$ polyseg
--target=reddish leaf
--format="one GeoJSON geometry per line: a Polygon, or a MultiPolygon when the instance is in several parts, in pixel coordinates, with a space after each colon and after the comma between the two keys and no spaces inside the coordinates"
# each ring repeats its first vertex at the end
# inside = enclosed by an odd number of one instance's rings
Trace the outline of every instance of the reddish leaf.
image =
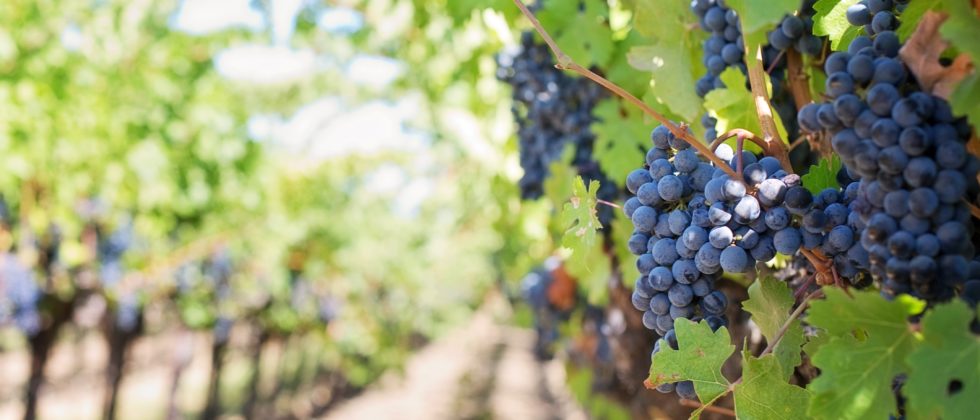
{"type": "Polygon", "coordinates": [[[939,61],[940,56],[949,46],[948,42],[940,37],[939,28],[948,16],[943,13],[929,11],[922,18],[919,25],[900,51],[900,56],[907,64],[924,90],[947,100],[958,82],[971,73],[973,66],[968,56],[961,54],[954,59],[951,65],[943,66],[939,61]]]}

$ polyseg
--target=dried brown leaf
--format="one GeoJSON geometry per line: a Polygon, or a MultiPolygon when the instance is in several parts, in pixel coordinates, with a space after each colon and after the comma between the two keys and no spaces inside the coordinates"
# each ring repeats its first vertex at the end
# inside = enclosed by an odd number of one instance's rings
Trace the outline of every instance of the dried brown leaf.
{"type": "Polygon", "coordinates": [[[950,45],[939,35],[939,28],[948,16],[944,13],[929,11],[924,15],[915,31],[900,50],[900,56],[906,63],[924,90],[942,98],[947,99],[958,82],[972,72],[973,65],[968,56],[962,53],[954,59],[951,65],[943,66],[939,60],[942,53],[950,45]]]}

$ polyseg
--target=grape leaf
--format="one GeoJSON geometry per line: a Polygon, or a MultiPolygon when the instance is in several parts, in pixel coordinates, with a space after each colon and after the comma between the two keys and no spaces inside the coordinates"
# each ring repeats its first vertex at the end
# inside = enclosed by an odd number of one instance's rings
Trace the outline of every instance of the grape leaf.
{"type": "Polygon", "coordinates": [[[829,341],[831,337],[827,333],[823,333],[808,337],[806,344],[803,345],[803,350],[807,355],[811,355],[816,354],[820,347],[821,347],[829,341]]]}
{"type": "Polygon", "coordinates": [[[608,6],[605,1],[597,0],[583,0],[574,2],[562,1],[552,1],[544,2],[542,8],[537,14],[538,19],[554,38],[563,51],[577,63],[585,67],[596,66],[604,68],[612,56],[614,48],[612,37],[612,32],[608,24],[608,6]]]}
{"type": "Polygon", "coordinates": [[[852,40],[862,33],[863,28],[850,25],[846,18],[846,12],[847,8],[857,3],[859,0],[819,0],[813,6],[816,13],[813,17],[813,33],[816,35],[824,35],[829,37],[832,49],[836,51],[845,50],[852,40]]]}
{"type": "Polygon", "coordinates": [[[826,299],[812,302],[807,321],[831,337],[812,356],[812,363],[822,372],[808,387],[813,392],[808,413],[813,418],[831,419],[885,418],[897,412],[896,401],[892,391],[892,382],[896,375],[909,371],[905,360],[920,339],[909,327],[907,317],[922,311],[925,303],[904,295],[888,302],[875,291],[853,292],[855,298],[850,298],[840,289],[824,288],[826,299]]]}
{"type": "MultiPolygon", "coordinates": [[[[445,7],[448,14],[452,19],[456,27],[461,26],[470,20],[474,15],[474,11],[486,9],[493,9],[501,13],[507,21],[512,21],[516,18],[521,15],[520,10],[514,5],[512,0],[455,0],[446,2],[445,7]]],[[[421,9],[417,5],[416,10],[421,9]]]]}
{"type": "Polygon", "coordinates": [[[593,179],[587,188],[581,177],[577,177],[573,184],[571,196],[563,208],[561,218],[565,231],[563,238],[563,246],[570,248],[573,252],[586,250],[598,242],[597,231],[602,228],[597,216],[597,199],[596,195],[599,188],[599,182],[593,179]]]}
{"type": "Polygon", "coordinates": [[[907,357],[910,370],[903,394],[908,397],[909,418],[973,418],[976,414],[976,398],[980,393],[980,337],[971,333],[970,324],[977,314],[959,300],[933,308],[922,319],[923,344],[907,357]],[[958,381],[959,389],[954,393],[949,392],[954,381],[958,381]]]}
{"type": "Polygon", "coordinates": [[[652,79],[649,88],[660,103],[665,103],[673,113],[687,121],[695,121],[702,113],[701,101],[693,88],[699,76],[705,73],[701,60],[701,39],[704,35],[697,28],[696,16],[689,11],[685,2],[679,1],[666,2],[651,0],[637,0],[634,10],[634,27],[637,31],[650,39],[648,44],[631,48],[628,57],[629,64],[637,69],[652,72],[652,79]]]}
{"type": "MultiPolygon", "coordinates": [[[[950,16],[940,29],[940,33],[959,51],[970,56],[975,67],[980,61],[980,44],[975,40],[980,39],[980,19],[973,10],[969,2],[952,0],[943,0],[943,6],[950,16]]],[[[958,115],[966,115],[972,126],[980,126],[980,106],[976,106],[980,99],[980,73],[976,72],[962,80],[953,92],[949,99],[954,112],[958,115]]]]}
{"type": "Polygon", "coordinates": [[[905,62],[923,90],[944,99],[948,98],[955,85],[970,73],[972,68],[968,55],[961,53],[948,65],[941,64],[940,56],[949,46],[948,42],[941,38],[938,33],[939,26],[947,19],[947,15],[930,11],[922,18],[921,23],[899,52],[900,57],[905,62]]]}
{"type": "Polygon", "coordinates": [[[729,7],[737,11],[740,18],[743,37],[746,45],[750,46],[750,51],[754,51],[754,46],[762,45],[767,43],[766,34],[780,22],[785,15],[793,13],[799,6],[800,2],[796,0],[730,0],[726,2],[729,7]]]}
{"type": "Polygon", "coordinates": [[[679,317],[674,326],[678,341],[679,350],[674,350],[668,346],[663,346],[659,352],[653,356],[648,380],[646,386],[650,388],[663,384],[691,380],[694,384],[695,390],[701,401],[711,401],[723,394],[728,388],[730,383],[721,373],[722,364],[734,353],[735,346],[731,344],[728,330],[723,327],[713,332],[705,320],[698,323],[679,317]]]}
{"type": "Polygon", "coordinates": [[[617,98],[611,98],[601,102],[595,107],[593,112],[597,121],[591,125],[596,137],[594,148],[594,155],[608,177],[618,185],[624,185],[628,174],[635,168],[641,166],[645,158],[644,147],[650,147],[650,129],[645,122],[642,111],[636,107],[625,103],[617,98]]]}
{"type": "MultiPolygon", "coordinates": [[[[795,300],[791,289],[783,282],[770,277],[761,277],[748,288],[749,299],[743,303],[743,309],[751,313],[753,322],[758,325],[764,336],[768,339],[772,339],[786,322],[793,309],[795,300]]],[[[804,342],[803,330],[798,319],[794,320],[773,351],[782,375],[782,380],[787,380],[792,374],[795,367],[801,363],[801,346],[804,342]]]]}
{"type": "Polygon", "coordinates": [[[940,33],[958,50],[969,55],[975,64],[980,63],[980,45],[977,41],[980,36],[980,19],[971,6],[970,2],[954,0],[943,0],[943,7],[949,15],[949,18],[940,29],[940,33]]]}
{"type": "Polygon", "coordinates": [[[939,4],[939,0],[918,0],[910,2],[902,12],[900,16],[900,24],[896,32],[899,36],[901,41],[904,42],[918,26],[920,20],[927,11],[936,8],[939,4]]]}
{"type": "Polygon", "coordinates": [[[833,155],[830,160],[823,158],[819,161],[817,165],[811,165],[808,172],[801,177],[802,185],[815,195],[827,188],[840,188],[835,176],[842,166],[839,156],[833,155]]]}
{"type": "Polygon", "coordinates": [[[630,31],[625,39],[615,43],[615,51],[612,59],[606,71],[606,75],[607,79],[638,97],[643,95],[643,93],[649,90],[650,86],[651,75],[649,71],[641,71],[629,64],[629,52],[634,46],[645,45],[651,42],[636,31],[630,31]]]}
{"type": "MultiPolygon", "coordinates": [[[[714,89],[705,96],[704,107],[712,112],[717,119],[717,131],[721,133],[734,128],[742,128],[755,133],[762,133],[752,94],[746,87],[746,78],[736,67],[729,67],[720,76],[726,87],[722,89],[714,89]]],[[[774,112],[773,114],[779,134],[783,139],[787,138],[785,129],[778,114],[774,112]]]]}
{"type": "Polygon", "coordinates": [[[953,92],[949,99],[951,107],[956,115],[966,115],[971,125],[976,126],[980,126],[980,106],[976,105],[980,102],[980,73],[975,73],[962,80],[953,92]]]}
{"type": "Polygon", "coordinates": [[[772,354],[757,358],[753,357],[746,350],[743,354],[742,373],[742,382],[736,385],[734,390],[735,410],[738,419],[746,420],[765,419],[801,419],[806,418],[806,408],[809,404],[810,394],[806,389],[788,383],[782,371],[781,362],[772,354]]]}
{"type": "Polygon", "coordinates": [[[585,289],[588,300],[593,304],[602,304],[607,297],[606,285],[610,272],[610,263],[603,250],[602,244],[596,232],[602,228],[597,216],[597,200],[596,196],[600,183],[593,179],[587,188],[581,177],[577,177],[573,183],[571,198],[564,205],[560,220],[565,231],[562,240],[563,246],[572,250],[574,257],[568,260],[567,268],[570,273],[579,280],[579,284],[585,289]]]}

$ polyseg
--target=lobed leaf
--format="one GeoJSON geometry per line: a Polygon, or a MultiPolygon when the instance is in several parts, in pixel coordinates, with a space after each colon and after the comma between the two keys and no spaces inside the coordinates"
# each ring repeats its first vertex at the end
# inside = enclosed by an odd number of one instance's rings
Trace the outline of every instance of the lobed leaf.
{"type": "Polygon", "coordinates": [[[859,0],[819,0],[814,4],[813,29],[813,34],[828,36],[831,42],[831,48],[836,51],[846,50],[851,41],[862,33],[863,28],[853,26],[846,20],[846,12],[847,8],[857,3],[859,0]]]}
{"type": "Polygon", "coordinates": [[[842,165],[840,158],[835,154],[830,159],[822,158],[817,165],[812,165],[807,173],[801,177],[802,185],[814,195],[818,194],[823,190],[827,188],[839,188],[839,184],[837,181],[836,176],[842,165]]]}
{"type": "Polygon", "coordinates": [[[807,418],[806,409],[809,403],[810,395],[809,391],[801,387],[789,384],[783,372],[783,367],[777,357],[772,354],[758,358],[752,357],[750,353],[743,351],[742,376],[742,382],[736,385],[734,389],[735,410],[738,419],[747,420],[778,419],[802,419],[807,418]]]}
{"type": "MultiPolygon", "coordinates": [[[[743,309],[751,313],[753,322],[757,325],[767,340],[771,340],[788,320],[793,308],[795,301],[792,291],[785,283],[772,277],[762,277],[752,284],[748,290],[749,299],[743,303],[743,309]]],[[[787,380],[792,374],[796,366],[801,363],[801,347],[804,342],[804,332],[799,320],[794,320],[774,349],[773,354],[782,375],[782,380],[787,380]]]]}
{"type": "Polygon", "coordinates": [[[977,398],[980,393],[980,337],[971,332],[970,324],[978,315],[960,300],[932,308],[922,319],[923,343],[906,358],[910,369],[903,393],[908,399],[909,418],[970,418],[976,416],[977,398]]]}
{"type": "Polygon", "coordinates": [[[653,356],[647,386],[655,387],[661,384],[691,380],[694,384],[695,390],[701,401],[711,401],[723,394],[731,383],[720,373],[724,363],[734,352],[735,346],[731,344],[728,330],[724,327],[713,332],[705,320],[698,323],[679,317],[675,322],[675,330],[678,341],[678,351],[666,346],[653,356]]]}
{"type": "Polygon", "coordinates": [[[819,347],[812,357],[812,363],[822,372],[809,386],[813,393],[808,412],[810,416],[820,419],[846,419],[885,418],[898,412],[892,388],[893,378],[909,370],[905,359],[921,338],[911,329],[907,321],[908,317],[922,311],[925,303],[903,295],[889,302],[873,291],[855,292],[853,299],[837,288],[825,288],[826,299],[812,302],[807,322],[829,335],[827,342],[819,347]]]}

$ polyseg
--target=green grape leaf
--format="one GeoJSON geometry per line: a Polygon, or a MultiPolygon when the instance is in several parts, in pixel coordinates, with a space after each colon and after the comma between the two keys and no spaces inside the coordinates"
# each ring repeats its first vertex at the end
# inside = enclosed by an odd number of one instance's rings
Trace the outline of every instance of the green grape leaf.
{"type": "Polygon", "coordinates": [[[976,415],[977,397],[980,393],[980,337],[971,333],[970,324],[977,315],[975,311],[970,310],[964,302],[956,301],[933,308],[922,319],[923,344],[907,357],[910,369],[903,393],[908,398],[909,418],[971,418],[976,415]],[[958,387],[955,392],[949,391],[958,387]]]}
{"type": "Polygon", "coordinates": [[[770,354],[759,358],[752,357],[746,350],[743,354],[742,373],[742,382],[736,385],[734,389],[735,410],[738,419],[746,420],[779,419],[803,419],[807,417],[805,408],[809,405],[810,393],[805,389],[788,383],[783,371],[782,365],[775,355],[770,354]]]}
{"type": "MultiPolygon", "coordinates": [[[[787,321],[793,309],[795,301],[792,291],[785,283],[770,276],[760,278],[749,287],[748,291],[749,299],[743,303],[743,309],[751,313],[753,322],[758,325],[763,335],[768,339],[772,339],[787,321]]],[[[787,380],[792,374],[795,367],[801,363],[801,346],[804,342],[804,333],[799,320],[793,320],[773,352],[781,372],[783,380],[787,380]]]]}
{"type": "MultiPolygon", "coordinates": [[[[943,8],[947,11],[949,16],[940,28],[940,32],[944,39],[948,40],[953,47],[963,53],[967,54],[975,65],[980,63],[980,44],[975,40],[980,39],[980,19],[973,10],[969,2],[952,0],[942,0],[943,8]]],[[[956,115],[965,115],[973,126],[980,126],[980,106],[976,106],[980,99],[980,73],[976,71],[959,82],[949,99],[951,107],[956,115]]]]}
{"type": "Polygon", "coordinates": [[[836,176],[842,165],[839,156],[833,155],[831,159],[823,158],[819,161],[817,165],[812,165],[807,173],[801,177],[802,185],[814,195],[818,194],[823,190],[827,188],[839,188],[836,176]]]}
{"type": "Polygon", "coordinates": [[[767,32],[773,29],[782,19],[785,15],[794,13],[801,3],[796,0],[731,0],[727,1],[729,7],[737,11],[741,22],[741,27],[745,43],[750,47],[755,46],[767,44],[766,36],[767,32]]]}
{"type": "Polygon", "coordinates": [[[589,302],[595,304],[600,304],[606,299],[607,294],[605,285],[610,273],[610,262],[603,251],[601,242],[598,237],[597,233],[602,227],[597,216],[597,200],[596,195],[600,185],[598,181],[592,180],[587,188],[581,177],[577,177],[573,184],[571,197],[564,205],[561,215],[561,223],[565,230],[562,240],[562,245],[572,250],[574,257],[569,259],[567,267],[570,273],[579,280],[579,284],[586,289],[589,302]]]}
{"type": "Polygon", "coordinates": [[[650,86],[651,75],[649,71],[642,71],[632,66],[629,61],[629,53],[632,48],[636,46],[646,45],[651,42],[636,31],[630,31],[624,40],[616,42],[615,47],[616,49],[612,59],[606,70],[606,75],[607,79],[638,97],[643,95],[643,93],[649,90],[650,86]]]}
{"type": "MultiPolygon", "coordinates": [[[[514,4],[512,0],[455,0],[446,2],[446,11],[457,27],[462,25],[469,21],[475,11],[487,9],[493,9],[501,13],[507,21],[511,22],[521,15],[520,10],[514,4]]],[[[417,5],[415,10],[419,10],[419,5],[417,5]]]]}
{"type": "Polygon", "coordinates": [[[648,88],[659,103],[665,104],[671,112],[686,121],[696,121],[703,112],[700,99],[693,88],[699,77],[706,72],[701,62],[701,40],[703,35],[697,27],[696,16],[689,11],[686,3],[679,1],[664,2],[652,0],[637,0],[634,10],[634,28],[650,40],[644,45],[638,45],[631,48],[628,55],[629,64],[637,69],[650,72],[653,76],[648,88]]]}
{"type": "Polygon", "coordinates": [[[813,392],[808,414],[818,419],[847,419],[884,418],[897,413],[896,401],[892,389],[892,382],[896,375],[909,371],[905,360],[920,339],[908,325],[908,317],[922,311],[925,303],[904,295],[888,302],[875,291],[854,292],[851,299],[844,291],[834,288],[824,288],[826,299],[812,302],[807,321],[830,336],[829,341],[818,348],[811,361],[822,372],[810,385],[809,389],[813,392]]]}
{"type": "Polygon", "coordinates": [[[830,334],[823,333],[808,337],[807,343],[803,345],[803,350],[805,354],[811,355],[815,354],[825,344],[831,339],[830,334]]]}
{"type": "Polygon", "coordinates": [[[561,216],[562,223],[565,227],[565,232],[563,238],[563,246],[570,248],[573,252],[587,250],[599,241],[597,233],[602,227],[597,216],[597,199],[596,195],[599,188],[599,182],[593,179],[587,188],[581,177],[577,177],[573,183],[572,194],[568,202],[564,205],[561,216]]]}
{"type": "MultiPolygon", "coordinates": [[[[734,128],[743,128],[755,133],[762,132],[752,95],[746,87],[746,78],[736,67],[729,67],[720,76],[726,87],[722,89],[714,89],[705,96],[704,107],[710,110],[717,119],[717,131],[721,133],[734,128]]],[[[783,139],[787,138],[785,130],[777,112],[773,114],[779,134],[783,139]]]]}
{"type": "Polygon", "coordinates": [[[556,1],[543,2],[544,6],[536,15],[545,29],[554,37],[555,41],[568,56],[577,63],[585,67],[596,66],[604,68],[613,55],[614,47],[612,39],[612,32],[608,23],[608,6],[605,1],[597,0],[585,0],[578,2],[556,1]]]}
{"type": "Polygon", "coordinates": [[[974,64],[980,63],[980,43],[976,42],[980,34],[980,18],[973,9],[969,1],[943,0],[943,7],[949,16],[940,29],[943,38],[947,40],[958,50],[970,56],[974,64]]]}
{"type": "Polygon", "coordinates": [[[899,36],[903,43],[913,33],[922,17],[923,17],[926,11],[936,8],[939,4],[939,0],[916,0],[909,3],[899,17],[901,22],[896,32],[899,36]]]}
{"type": "Polygon", "coordinates": [[[655,387],[663,384],[691,380],[694,384],[695,390],[701,401],[711,401],[722,395],[728,389],[730,382],[720,373],[724,362],[733,354],[735,347],[731,342],[727,328],[722,327],[713,333],[705,320],[698,323],[679,317],[674,325],[678,341],[679,350],[674,350],[665,344],[653,357],[647,387],[655,387]]]}
{"type": "Polygon", "coordinates": [[[845,50],[852,40],[862,33],[863,28],[850,25],[846,18],[846,9],[859,2],[856,0],[819,0],[813,6],[816,13],[813,17],[813,33],[816,35],[823,35],[828,36],[831,42],[831,48],[836,51],[845,50]]]}
{"type": "Polygon", "coordinates": [[[596,121],[592,125],[592,130],[596,136],[594,148],[594,156],[610,179],[618,185],[624,185],[628,174],[634,169],[642,166],[645,158],[645,147],[651,147],[649,138],[651,129],[645,122],[643,114],[641,110],[616,98],[610,98],[599,103],[593,110],[596,121]]]}
{"type": "Polygon", "coordinates": [[[980,126],[980,106],[976,106],[980,101],[980,73],[974,73],[961,80],[949,98],[951,107],[956,115],[965,115],[969,121],[971,125],[975,127],[980,126]]]}

